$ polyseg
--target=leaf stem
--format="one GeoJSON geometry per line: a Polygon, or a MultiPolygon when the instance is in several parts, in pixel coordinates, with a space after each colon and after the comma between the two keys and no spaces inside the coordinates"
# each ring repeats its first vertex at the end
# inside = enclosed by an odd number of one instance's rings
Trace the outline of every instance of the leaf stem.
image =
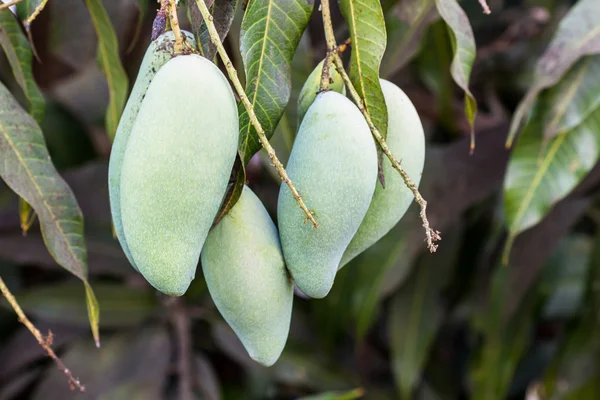
{"type": "Polygon", "coordinates": [[[20,322],[24,324],[33,335],[40,345],[55,362],[57,366],[67,377],[69,385],[73,391],[76,387],[81,392],[85,392],[85,387],[80,383],[79,379],[75,378],[59,357],[55,354],[51,347],[52,339],[52,335],[51,331],[46,339],[41,333],[26,316],[13,295],[5,284],[2,278],[0,276],[0,290],[16,313],[20,322]]]}
{"type": "Polygon", "coordinates": [[[41,12],[47,4],[48,0],[41,0],[41,1],[30,16],[25,20],[25,25],[28,26],[30,25],[41,12]]]}
{"type": "Polygon", "coordinates": [[[216,47],[219,54],[226,68],[228,75],[232,82],[243,104],[249,115],[250,121],[257,132],[261,145],[267,152],[282,181],[288,186],[293,196],[306,215],[305,222],[309,220],[315,228],[318,228],[318,224],[314,217],[312,212],[308,209],[282,164],[277,157],[274,149],[270,144],[238,77],[235,69],[221,42],[219,35],[214,25],[212,16],[203,0],[195,0],[208,29],[211,40],[216,47]]]}
{"type": "Polygon", "coordinates": [[[338,71],[341,75],[349,92],[363,115],[374,137],[379,144],[383,152],[389,159],[393,167],[402,177],[406,186],[412,191],[416,201],[420,207],[420,217],[425,230],[427,246],[430,252],[435,252],[438,246],[435,242],[441,240],[440,232],[431,228],[426,213],[427,203],[420,193],[416,184],[410,178],[399,162],[391,152],[385,140],[374,125],[362,99],[352,83],[344,67],[343,62],[337,51],[337,46],[335,40],[329,7],[329,0],[322,0],[321,5],[325,35],[327,44],[328,54],[338,71]]]}

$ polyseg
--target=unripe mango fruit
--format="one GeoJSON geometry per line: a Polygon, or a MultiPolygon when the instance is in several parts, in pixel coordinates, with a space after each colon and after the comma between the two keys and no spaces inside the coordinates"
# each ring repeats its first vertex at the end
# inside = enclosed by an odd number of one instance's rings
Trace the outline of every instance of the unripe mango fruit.
{"type": "MultiPolygon", "coordinates": [[[[384,157],[383,168],[386,185],[385,189],[377,184],[369,209],[356,234],[342,257],[340,268],[371,246],[392,229],[406,212],[415,197],[405,184],[401,176],[393,167],[388,158],[384,157]]],[[[388,112],[388,124],[387,143],[391,151],[415,184],[419,184],[424,165],[425,153],[425,139],[423,127],[418,114],[413,104],[403,91],[391,82],[381,79],[380,81],[388,112]]]]}
{"type": "MultiPolygon", "coordinates": [[[[121,169],[126,146],[132,129],[137,117],[142,101],[151,82],[160,68],[173,57],[175,39],[173,31],[168,31],[150,43],[142,61],[136,80],[121,117],[111,150],[108,173],[109,185],[109,195],[112,219],[116,235],[125,254],[132,266],[137,270],[124,236],[121,219],[120,196],[121,169]]],[[[182,31],[190,45],[195,46],[196,41],[191,33],[182,31]]]]}
{"type": "Polygon", "coordinates": [[[203,244],[224,197],[237,150],[239,131],[237,105],[228,81],[213,63],[198,55],[182,55],[169,60],[158,72],[150,84],[135,121],[124,153],[121,174],[120,197],[121,214],[124,236],[135,265],[151,285],[168,295],[183,295],[194,277],[203,244]]]}
{"type": "MultiPolygon", "coordinates": [[[[315,100],[320,89],[321,78],[324,64],[324,60],[322,60],[311,73],[304,84],[299,95],[297,108],[298,120],[298,126],[299,126],[309,108],[315,100]]],[[[332,91],[345,95],[346,91],[344,83],[341,76],[334,65],[332,64],[329,71],[330,82],[328,88],[332,91]]]]}
{"type": "Polygon", "coordinates": [[[251,357],[262,365],[271,366],[279,357],[285,345],[289,330],[293,299],[293,285],[284,265],[277,229],[260,200],[248,187],[244,186],[243,191],[238,201],[234,206],[209,233],[201,257],[203,270],[209,291],[219,311],[238,336],[251,357]]]}
{"type": "Polygon", "coordinates": [[[343,95],[330,91],[319,94],[304,117],[294,144],[287,167],[288,174],[320,225],[317,229],[305,221],[305,216],[292,195],[287,185],[281,185],[278,202],[278,221],[283,252],[286,263],[298,288],[311,297],[322,298],[330,291],[342,256],[368,210],[377,180],[377,153],[368,125],[357,107],[343,95]]]}

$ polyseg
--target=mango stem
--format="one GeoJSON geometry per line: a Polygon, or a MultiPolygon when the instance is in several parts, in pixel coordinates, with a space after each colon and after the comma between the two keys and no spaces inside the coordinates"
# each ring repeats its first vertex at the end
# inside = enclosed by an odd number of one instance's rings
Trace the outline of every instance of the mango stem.
{"type": "Polygon", "coordinates": [[[391,152],[385,140],[374,125],[361,97],[352,83],[344,67],[343,62],[338,52],[338,48],[335,40],[329,7],[329,0],[321,0],[321,8],[324,28],[328,52],[327,56],[331,59],[339,73],[340,73],[348,90],[364,117],[370,129],[372,134],[391,163],[393,167],[402,177],[406,186],[410,189],[414,196],[415,200],[420,205],[420,217],[425,230],[427,246],[430,252],[435,252],[438,246],[435,242],[441,240],[440,232],[431,228],[426,213],[427,203],[420,193],[416,184],[410,178],[399,162],[391,152]]]}
{"type": "Polygon", "coordinates": [[[167,11],[168,9],[168,16],[172,31],[173,31],[175,38],[174,50],[177,55],[183,51],[183,37],[179,25],[177,11],[176,0],[167,0],[168,2],[167,11]]]}
{"type": "Polygon", "coordinates": [[[249,100],[243,88],[231,61],[221,42],[219,35],[214,25],[213,18],[204,1],[205,0],[196,0],[196,2],[208,29],[211,40],[216,47],[219,54],[226,68],[229,77],[244,106],[248,113],[251,122],[257,132],[261,145],[267,152],[282,181],[288,186],[293,196],[306,215],[306,220],[309,220],[315,228],[318,228],[318,224],[314,217],[312,212],[308,209],[282,164],[277,157],[274,149],[270,144],[249,100]]]}
{"type": "Polygon", "coordinates": [[[54,352],[51,347],[52,341],[52,336],[51,331],[45,339],[42,334],[27,317],[19,305],[17,301],[8,288],[0,276],[0,292],[2,293],[17,315],[20,322],[24,324],[26,327],[33,335],[40,345],[55,362],[57,366],[67,377],[68,383],[72,390],[76,388],[81,392],[85,392],[85,388],[78,379],[73,376],[70,370],[66,367],[62,361],[54,352]]]}

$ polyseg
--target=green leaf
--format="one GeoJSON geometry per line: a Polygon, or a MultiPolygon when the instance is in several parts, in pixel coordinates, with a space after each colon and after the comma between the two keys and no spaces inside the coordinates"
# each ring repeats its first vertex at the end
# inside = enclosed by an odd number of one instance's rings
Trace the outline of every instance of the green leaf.
{"type": "Polygon", "coordinates": [[[41,229],[45,244],[53,258],[62,266],[83,281],[86,286],[86,291],[90,322],[95,340],[99,342],[98,325],[98,304],[92,291],[87,282],[87,255],[83,230],[83,217],[72,191],[53,166],[48,153],[41,130],[35,121],[24,111],[5,87],[0,83],[0,156],[3,161],[0,165],[0,175],[9,187],[32,206],[39,218],[41,229]]]}
{"type": "Polygon", "coordinates": [[[454,57],[451,67],[451,73],[456,83],[465,93],[465,115],[471,127],[471,151],[473,151],[475,146],[474,137],[474,123],[477,111],[477,103],[469,88],[469,83],[472,67],[475,60],[476,52],[476,48],[473,31],[469,21],[465,13],[456,0],[436,0],[437,9],[441,16],[448,26],[451,33],[451,37],[454,51],[454,57]]]}
{"type": "Polygon", "coordinates": [[[100,0],[85,0],[88,9],[96,32],[98,37],[98,59],[101,65],[103,71],[107,78],[110,98],[106,115],[106,129],[111,140],[113,139],[127,98],[128,86],[128,78],[121,62],[119,54],[118,41],[110,19],[105,9],[100,0]]]}
{"type": "Polygon", "coordinates": [[[9,9],[0,10],[0,42],[7,56],[17,82],[23,91],[29,103],[29,112],[39,124],[44,118],[45,101],[33,77],[32,68],[32,64],[33,56],[31,48],[27,39],[21,30],[19,24],[12,13],[9,9]]]}
{"type": "MultiPolygon", "coordinates": [[[[527,114],[529,114],[538,96],[542,90],[556,85],[572,66],[582,57],[600,52],[600,3],[596,0],[580,0],[561,21],[552,41],[545,52],[538,61],[534,77],[534,82],[519,105],[512,120],[506,146],[511,146],[517,133],[527,114]]],[[[559,133],[556,129],[547,129],[546,138],[553,137],[559,133]]]]}
{"type": "Polygon", "coordinates": [[[521,232],[539,223],[557,202],[571,192],[597,162],[600,154],[600,107],[589,113],[586,99],[600,99],[600,56],[591,56],[580,61],[565,77],[560,83],[540,96],[528,123],[524,128],[510,158],[504,184],[504,200],[505,216],[509,234],[503,261],[507,262],[510,249],[515,237],[521,232]],[[565,120],[567,115],[580,115],[587,112],[587,117],[579,125],[561,132],[550,140],[544,138],[545,122],[554,118],[556,106],[566,107],[562,114],[565,120]],[[569,101],[565,105],[565,97],[569,101]]]}
{"type": "Polygon", "coordinates": [[[506,298],[510,295],[510,269],[499,265],[496,270],[492,280],[490,297],[488,305],[475,316],[473,323],[475,330],[483,335],[483,345],[474,361],[471,371],[472,391],[471,398],[475,400],[500,399],[505,398],[510,384],[519,362],[525,353],[529,339],[529,334],[533,324],[533,314],[535,310],[536,300],[535,293],[530,293],[515,315],[507,321],[505,317],[506,298]]]}
{"type": "Polygon", "coordinates": [[[353,389],[355,390],[340,392],[342,391],[331,392],[327,392],[323,393],[299,398],[298,400],[353,400],[362,398],[364,395],[364,389],[360,388],[353,389]]]}
{"type": "MultiPolygon", "coordinates": [[[[250,0],[242,22],[240,41],[240,47],[246,75],[246,94],[267,137],[270,138],[283,114],[290,97],[291,79],[291,64],[297,47],[313,10],[314,2],[309,0],[250,0]]],[[[239,104],[240,123],[240,142],[239,149],[244,165],[261,147],[256,132],[243,105],[239,104]]]]}
{"type": "Polygon", "coordinates": [[[19,213],[22,233],[25,236],[33,224],[35,220],[36,215],[31,205],[21,198],[19,198],[19,213]]]}
{"type": "MultiPolygon", "coordinates": [[[[207,5],[213,18],[213,22],[222,42],[228,33],[234,18],[239,0],[214,0],[213,2],[207,1],[207,5]]],[[[201,54],[208,59],[213,59],[216,53],[216,48],[210,38],[207,26],[203,20],[195,1],[191,1],[187,4],[191,15],[192,30],[196,38],[201,54]]]]}
{"type": "MultiPolygon", "coordinates": [[[[38,286],[15,294],[23,310],[29,315],[51,322],[82,326],[88,322],[86,306],[81,302],[81,298],[84,293],[82,287],[71,282],[42,286],[38,286]]],[[[102,323],[102,328],[114,328],[135,326],[142,322],[154,313],[158,308],[157,298],[151,290],[128,287],[121,284],[100,283],[95,285],[95,292],[102,305],[103,316],[102,323]]]]}
{"type": "MultiPolygon", "coordinates": [[[[389,310],[390,340],[392,370],[400,398],[405,399],[410,399],[420,379],[434,339],[442,323],[445,313],[440,300],[442,290],[448,282],[457,257],[460,241],[455,239],[451,243],[447,243],[436,255],[426,254],[416,266],[408,279],[393,296],[389,310]]],[[[449,238],[458,238],[462,237],[459,230],[452,233],[449,238]]]]}
{"type": "Polygon", "coordinates": [[[366,108],[370,115],[374,125],[383,137],[387,137],[388,119],[387,109],[379,81],[381,61],[386,49],[387,37],[384,17],[380,2],[376,0],[341,0],[339,4],[341,12],[348,26],[352,42],[349,69],[349,76],[354,86],[363,100],[366,108]]]}
{"type": "Polygon", "coordinates": [[[390,11],[386,12],[385,23],[387,30],[387,50],[383,58],[381,66],[381,77],[391,77],[406,65],[412,58],[418,54],[422,47],[423,42],[422,40],[428,26],[439,18],[439,16],[434,6],[434,0],[410,0],[397,3],[390,11]]]}

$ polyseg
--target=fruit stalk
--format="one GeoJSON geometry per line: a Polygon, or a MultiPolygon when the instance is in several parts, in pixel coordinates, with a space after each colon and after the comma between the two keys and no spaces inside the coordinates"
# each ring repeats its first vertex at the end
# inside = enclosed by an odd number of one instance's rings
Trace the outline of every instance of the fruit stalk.
{"type": "Polygon", "coordinates": [[[306,215],[306,220],[310,220],[315,229],[319,226],[312,213],[307,207],[304,202],[277,156],[274,149],[270,144],[250,102],[247,97],[239,79],[236,71],[220,40],[219,35],[213,23],[213,18],[204,1],[205,0],[195,0],[207,26],[212,43],[216,46],[218,52],[226,68],[228,75],[232,82],[236,91],[249,115],[250,121],[257,132],[261,144],[268,154],[282,181],[289,187],[292,194],[298,204],[306,215]]]}
{"type": "Polygon", "coordinates": [[[427,202],[420,193],[417,186],[411,179],[391,152],[385,140],[372,122],[369,112],[365,107],[362,99],[352,83],[344,67],[343,62],[337,51],[337,46],[333,30],[330,12],[329,0],[321,0],[321,7],[324,29],[327,45],[327,55],[325,64],[327,64],[327,60],[331,60],[342,77],[351,95],[364,117],[370,129],[373,136],[379,144],[383,152],[389,159],[394,169],[397,170],[402,177],[406,185],[412,192],[416,201],[420,207],[420,217],[422,221],[422,225],[425,229],[427,246],[430,252],[435,252],[438,246],[435,242],[441,240],[440,232],[431,228],[426,214],[427,202]]]}
{"type": "Polygon", "coordinates": [[[55,354],[51,347],[52,339],[52,335],[50,332],[48,337],[44,338],[42,334],[27,317],[13,295],[5,284],[2,278],[0,276],[0,291],[5,297],[17,315],[20,322],[25,325],[48,355],[50,357],[54,360],[57,366],[67,377],[69,385],[73,389],[77,388],[81,392],[85,392],[85,388],[78,379],[74,377],[68,368],[64,364],[60,358],[55,354]]]}
{"type": "Polygon", "coordinates": [[[176,54],[182,52],[183,48],[183,37],[180,29],[178,20],[177,11],[176,0],[163,0],[162,3],[166,8],[168,12],[168,16],[171,28],[175,36],[175,41],[174,50],[176,54]]]}

